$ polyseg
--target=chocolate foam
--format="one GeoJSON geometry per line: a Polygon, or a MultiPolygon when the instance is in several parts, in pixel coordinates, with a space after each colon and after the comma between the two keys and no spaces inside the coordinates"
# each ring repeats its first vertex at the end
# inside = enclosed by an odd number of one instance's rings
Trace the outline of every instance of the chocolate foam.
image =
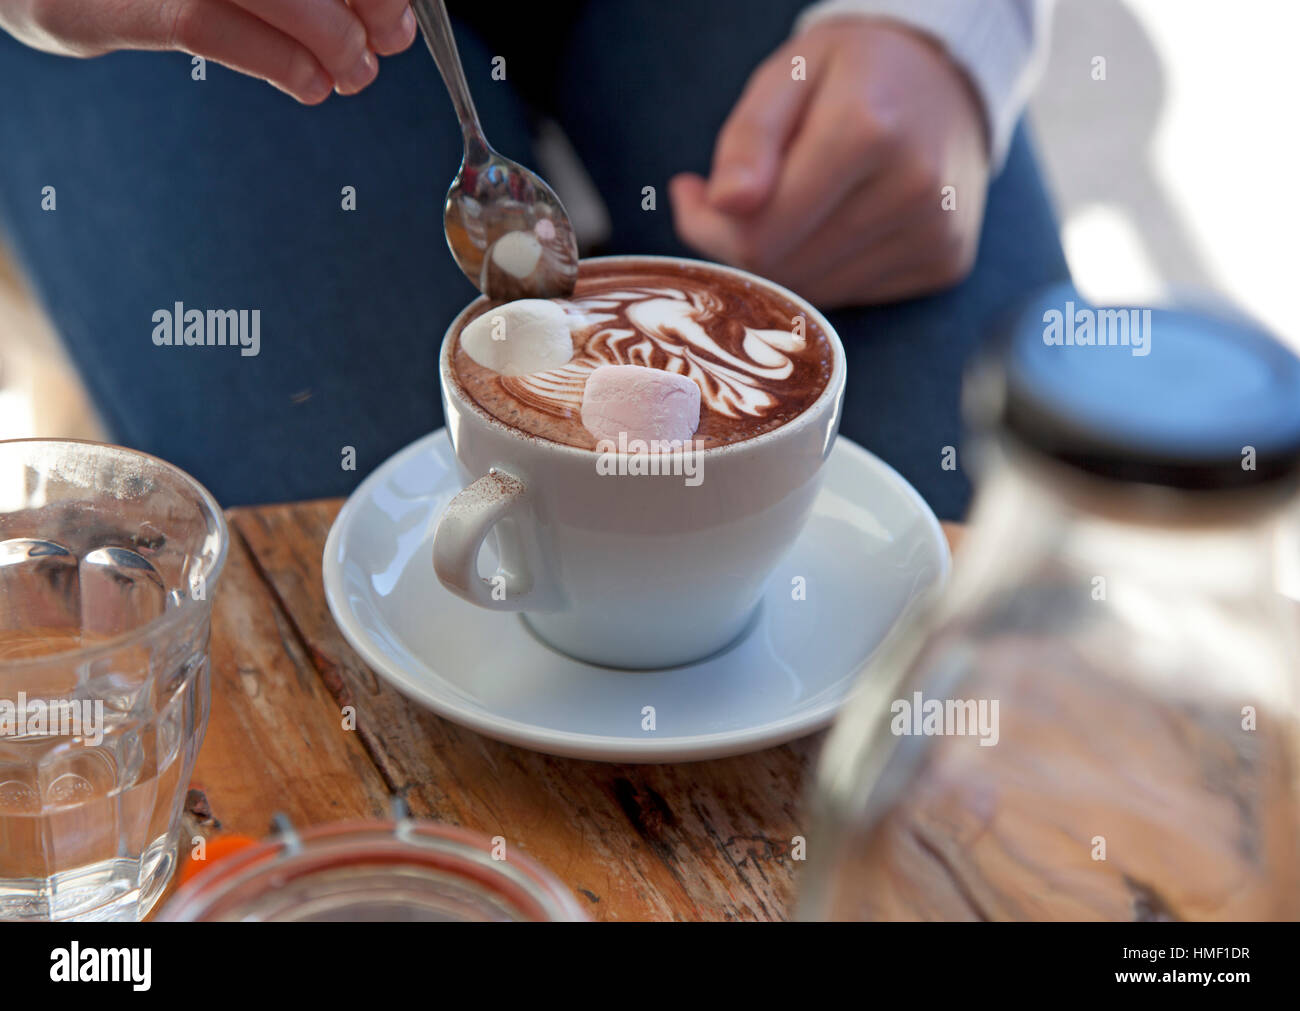
{"type": "MultiPolygon", "coordinates": [[[[451,370],[465,394],[489,414],[511,427],[555,442],[595,450],[596,439],[581,423],[582,392],[589,374],[600,365],[635,364],[684,374],[701,388],[701,420],[695,436],[706,448],[750,439],[789,422],[816,401],[830,380],[834,355],[825,333],[800,306],[766,286],[702,265],[627,262],[582,264],[573,297],[558,301],[570,318],[575,354],[566,366],[545,372],[508,378],[478,364],[456,343],[451,370]],[[796,333],[796,319],[802,320],[803,334],[796,333]]],[[[501,303],[492,301],[465,316],[462,326],[501,303]]]]}

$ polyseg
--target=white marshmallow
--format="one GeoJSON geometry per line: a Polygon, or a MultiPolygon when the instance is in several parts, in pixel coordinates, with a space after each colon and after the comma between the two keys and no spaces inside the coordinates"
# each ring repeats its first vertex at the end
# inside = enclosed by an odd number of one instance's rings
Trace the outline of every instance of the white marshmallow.
{"type": "Polygon", "coordinates": [[[701,392],[695,382],[684,376],[658,369],[634,365],[602,365],[592,371],[585,384],[581,409],[582,424],[599,440],[618,440],[621,434],[629,440],[687,441],[696,431],[700,422],[701,392]]]}
{"type": "Polygon", "coordinates": [[[472,359],[483,367],[507,376],[515,376],[551,370],[566,364],[573,356],[573,343],[567,315],[557,303],[543,299],[522,299],[503,304],[482,314],[465,326],[460,337],[461,346],[472,359]]]}
{"type": "Polygon", "coordinates": [[[513,231],[505,234],[494,243],[491,253],[491,258],[495,265],[508,274],[520,279],[531,276],[537,267],[542,254],[542,247],[536,236],[527,231],[513,231]]]}

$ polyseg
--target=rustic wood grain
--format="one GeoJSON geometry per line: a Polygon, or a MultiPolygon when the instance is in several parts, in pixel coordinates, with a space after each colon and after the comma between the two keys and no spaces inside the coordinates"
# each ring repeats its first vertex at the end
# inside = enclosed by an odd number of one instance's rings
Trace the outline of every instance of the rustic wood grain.
{"type": "MultiPolygon", "coordinates": [[[[414,813],[502,838],[540,860],[570,886],[595,920],[779,920],[791,916],[797,866],[792,843],[808,833],[803,802],[822,735],[742,757],[676,765],[617,765],[551,757],[489,740],[426,711],[380,681],[342,639],[325,603],[321,575],[322,547],[341,502],[325,501],[232,511],[235,545],[217,609],[213,637],[213,715],[196,778],[223,827],[261,835],[274,810],[285,810],[300,824],[384,814],[389,792],[404,794],[414,813]],[[356,731],[341,729],[342,706],[356,707],[356,731]]],[[[1275,918],[1289,884],[1268,878],[1265,857],[1291,842],[1289,822],[1261,816],[1257,834],[1241,833],[1237,817],[1246,810],[1284,811],[1291,770],[1268,735],[1225,749],[1216,714],[1135,705],[1123,683],[1064,669],[1056,652],[1039,656],[1032,641],[1010,642],[971,689],[973,697],[1016,699],[1003,714],[1004,746],[985,750],[971,737],[941,741],[928,768],[871,846],[858,847],[857,888],[847,891],[833,916],[897,919],[1056,919],[1275,918]],[[1116,814],[1111,801],[1134,790],[1132,768],[1181,769],[1162,796],[1139,798],[1116,814]],[[1126,720],[1123,752],[1096,730],[1126,720]],[[1191,833],[1210,804],[1223,831],[1191,833]],[[1098,833],[1114,850],[1103,864],[1091,858],[1098,833]],[[1045,770],[1037,758],[1050,751],[1057,757],[1045,770]],[[988,785],[997,783],[1003,794],[995,804],[988,785]]],[[[962,527],[944,524],[950,543],[960,545],[962,527]]]]}
{"type": "Polygon", "coordinates": [[[214,606],[211,646],[211,709],[207,732],[190,785],[204,793],[210,818],[225,830],[259,836],[266,834],[274,814],[281,811],[300,824],[373,816],[387,811],[387,789],[356,735],[343,730],[338,708],[295,636],[293,626],[262,579],[241,539],[234,535],[214,606]]]}
{"type": "Polygon", "coordinates": [[[1292,730],[1288,721],[1261,718],[1258,726],[1244,731],[1238,705],[1189,695],[1176,700],[1144,691],[1127,673],[1035,635],[1010,633],[985,648],[968,670],[962,693],[972,699],[1001,699],[998,747],[984,747],[975,736],[938,736],[876,834],[855,839],[850,888],[840,890],[829,910],[834,918],[883,920],[1108,921],[1145,920],[1241,921],[1293,919],[1300,878],[1294,859],[1292,730]]]}
{"type": "Polygon", "coordinates": [[[794,889],[793,841],[803,830],[803,794],[822,735],[748,756],[676,765],[617,765],[546,756],[490,740],[422,709],[379,680],[345,642],[329,614],[320,577],[323,543],[342,502],[333,500],[231,511],[234,544],[213,618],[213,714],[194,780],[220,828],[261,836],[275,811],[286,811],[299,825],[384,814],[389,792],[403,795],[415,814],[505,838],[549,867],[574,890],[594,920],[678,919],[780,920],[790,916],[794,889]],[[356,708],[356,730],[345,730],[339,713],[345,705],[356,708]]]}

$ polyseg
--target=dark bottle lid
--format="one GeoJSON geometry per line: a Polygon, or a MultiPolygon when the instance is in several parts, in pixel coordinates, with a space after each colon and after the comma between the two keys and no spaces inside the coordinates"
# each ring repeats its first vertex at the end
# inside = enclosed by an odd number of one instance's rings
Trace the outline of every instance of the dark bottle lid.
{"type": "Polygon", "coordinates": [[[1008,317],[966,378],[965,397],[967,421],[976,431],[1001,430],[1023,444],[1077,469],[1118,480],[1186,489],[1241,489],[1300,477],[1300,358],[1268,334],[1241,320],[1190,309],[1106,309],[1093,306],[1070,285],[1045,290],[1008,317]]]}

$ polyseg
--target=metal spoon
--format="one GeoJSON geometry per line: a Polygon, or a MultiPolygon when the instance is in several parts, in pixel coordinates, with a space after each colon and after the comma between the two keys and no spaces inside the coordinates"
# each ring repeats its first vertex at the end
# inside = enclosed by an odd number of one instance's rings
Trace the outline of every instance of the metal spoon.
{"type": "Polygon", "coordinates": [[[573,293],[578,271],[577,242],[569,217],[555,193],[538,175],[496,152],[485,139],[464,73],[443,0],[413,0],[411,5],[426,42],[447,87],[462,128],[465,148],[460,168],[447,193],[444,209],[444,223],[448,246],[459,267],[477,288],[492,299],[564,297],[573,293]]]}

